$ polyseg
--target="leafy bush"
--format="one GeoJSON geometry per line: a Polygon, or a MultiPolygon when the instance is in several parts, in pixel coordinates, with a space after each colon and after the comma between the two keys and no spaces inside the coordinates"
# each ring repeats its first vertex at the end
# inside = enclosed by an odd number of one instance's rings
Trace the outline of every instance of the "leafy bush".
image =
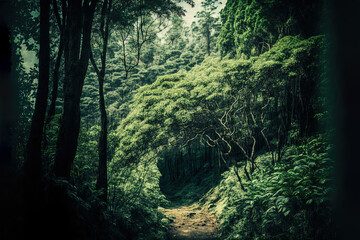
{"type": "Polygon", "coordinates": [[[158,210],[160,204],[166,201],[164,195],[160,192],[159,181],[161,175],[156,165],[156,156],[153,154],[147,154],[142,158],[142,162],[136,165],[125,166],[121,168],[116,168],[116,171],[111,172],[109,183],[109,205],[116,219],[119,219],[131,233],[134,239],[144,240],[147,239],[166,239],[167,237],[168,222],[162,221],[166,216],[158,210]]]}
{"type": "MultiPolygon", "coordinates": [[[[334,233],[331,228],[332,226],[332,204],[331,200],[332,194],[332,175],[333,163],[328,154],[330,147],[324,140],[322,136],[307,139],[305,144],[298,146],[293,146],[288,148],[282,163],[278,164],[274,169],[264,173],[256,172],[253,179],[247,186],[248,191],[232,198],[228,203],[220,217],[222,221],[221,232],[223,239],[330,239],[334,238],[334,233]]],[[[227,183],[222,180],[222,184],[227,183]]],[[[241,190],[237,188],[236,192],[241,190]]]]}

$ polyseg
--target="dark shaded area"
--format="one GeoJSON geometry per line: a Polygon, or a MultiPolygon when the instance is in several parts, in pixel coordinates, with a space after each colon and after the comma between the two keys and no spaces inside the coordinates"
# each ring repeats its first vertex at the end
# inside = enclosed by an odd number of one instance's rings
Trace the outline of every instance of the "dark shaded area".
{"type": "Polygon", "coordinates": [[[11,33],[9,27],[12,11],[6,8],[7,2],[1,0],[0,5],[0,210],[1,214],[0,221],[0,239],[7,239],[8,236],[21,237],[21,233],[19,224],[22,220],[17,213],[23,211],[20,207],[22,200],[21,192],[19,191],[21,184],[19,177],[17,176],[14,161],[13,136],[13,129],[16,118],[15,107],[16,106],[15,101],[15,82],[11,73],[12,68],[11,57],[12,56],[10,39],[11,33]]]}
{"type": "MultiPolygon", "coordinates": [[[[10,30],[7,25],[4,19],[0,18],[0,82],[0,131],[1,135],[0,141],[1,165],[1,169],[5,172],[4,170],[10,167],[13,156],[12,152],[11,135],[12,135],[11,131],[15,115],[13,110],[14,104],[14,89],[13,82],[11,78],[11,53],[10,34],[10,30]]],[[[0,14],[3,12],[2,10],[0,14]]]]}
{"type": "Polygon", "coordinates": [[[178,155],[172,155],[173,159],[170,154],[166,154],[164,159],[160,160],[157,164],[162,175],[160,179],[160,189],[171,203],[168,207],[174,207],[190,205],[198,201],[212,188],[219,184],[221,177],[221,173],[227,169],[223,164],[219,166],[215,157],[210,157],[208,149],[205,154],[198,153],[197,155],[195,150],[192,157],[189,161],[189,155],[185,155],[180,154],[182,163],[174,166],[170,165],[178,155]],[[173,177],[174,172],[180,176],[178,177],[173,177]],[[196,167],[191,170],[195,165],[196,167]],[[208,157],[208,159],[204,158],[208,157]],[[174,169],[179,168],[181,169],[174,169]]]}
{"type": "Polygon", "coordinates": [[[214,187],[220,182],[221,178],[217,170],[211,169],[206,169],[204,168],[191,178],[188,178],[181,181],[176,182],[172,181],[168,175],[163,175],[160,179],[160,189],[166,197],[171,203],[170,207],[174,207],[186,205],[190,205],[200,200],[210,189],[214,187]]]}
{"type": "Polygon", "coordinates": [[[89,201],[92,197],[90,192],[84,191],[80,192],[73,186],[64,181],[45,179],[42,183],[41,192],[39,198],[39,204],[41,207],[37,209],[37,214],[32,217],[32,223],[26,222],[23,227],[23,231],[27,239],[31,235],[37,239],[67,239],[132,239],[132,233],[120,222],[112,222],[109,213],[105,211],[103,206],[99,199],[95,201],[89,201]]]}
{"type": "Polygon", "coordinates": [[[11,25],[13,19],[11,7],[11,1],[0,1],[0,213],[0,239],[64,239],[133,239],[134,234],[119,220],[112,222],[108,213],[104,210],[100,200],[95,201],[93,205],[89,205],[90,191],[77,192],[76,188],[65,182],[57,181],[43,177],[39,182],[36,205],[29,204],[24,198],[24,178],[22,170],[18,165],[14,152],[14,134],[17,115],[17,80],[14,68],[18,63],[13,61],[11,41],[12,37],[11,25]]]}
{"type": "MultiPolygon", "coordinates": [[[[50,60],[50,51],[49,30],[50,26],[49,22],[50,14],[50,2],[42,0],[40,2],[40,38],[39,61],[38,88],[37,86],[36,101],[34,111],[31,120],[31,124],[30,131],[24,155],[24,189],[23,193],[25,202],[25,224],[29,227],[30,233],[38,228],[37,223],[33,218],[41,212],[42,207],[40,204],[39,198],[41,194],[40,190],[42,171],[42,162],[41,149],[44,125],[47,106],[50,60]]],[[[36,236],[37,232],[33,235],[36,236]]]]}
{"type": "Polygon", "coordinates": [[[335,116],[333,123],[336,127],[336,136],[333,140],[336,146],[336,150],[335,155],[337,160],[337,164],[335,168],[337,173],[336,217],[339,228],[338,235],[338,239],[355,239],[359,237],[360,233],[360,229],[358,226],[360,211],[360,207],[359,202],[360,198],[359,185],[359,170],[360,165],[359,158],[360,114],[358,113],[359,99],[358,94],[360,87],[360,64],[359,57],[360,53],[359,36],[359,32],[353,28],[360,25],[360,2],[356,1],[333,1],[328,4],[329,12],[327,16],[329,36],[332,43],[330,47],[331,51],[329,69],[328,75],[331,83],[331,88],[328,95],[331,99],[330,105],[335,116]]]}

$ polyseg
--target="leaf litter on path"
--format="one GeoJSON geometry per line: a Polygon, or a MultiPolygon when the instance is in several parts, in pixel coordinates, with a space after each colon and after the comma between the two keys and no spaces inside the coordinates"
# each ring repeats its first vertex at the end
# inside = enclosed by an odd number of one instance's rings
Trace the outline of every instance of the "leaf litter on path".
{"type": "Polygon", "coordinates": [[[205,210],[200,208],[197,204],[193,204],[189,206],[181,206],[181,207],[162,209],[163,213],[170,219],[171,228],[170,232],[174,240],[217,240],[217,231],[218,223],[216,217],[211,213],[205,210]]]}

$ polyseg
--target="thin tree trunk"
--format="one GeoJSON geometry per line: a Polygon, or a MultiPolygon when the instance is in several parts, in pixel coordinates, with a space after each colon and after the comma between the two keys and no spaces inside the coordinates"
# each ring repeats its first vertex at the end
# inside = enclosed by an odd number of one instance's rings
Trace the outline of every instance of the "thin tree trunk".
{"type": "Polygon", "coordinates": [[[272,163],[273,167],[275,164],[275,158],[274,153],[270,146],[270,144],[264,132],[265,128],[264,128],[260,131],[265,141],[269,152],[271,153],[272,163]]]}
{"type": "Polygon", "coordinates": [[[101,128],[99,142],[99,162],[98,177],[96,187],[98,190],[102,189],[103,193],[100,196],[102,200],[106,202],[107,198],[107,185],[108,187],[107,180],[107,137],[108,133],[107,126],[107,115],[106,111],[104,95],[103,88],[104,80],[103,78],[99,78],[99,95],[100,99],[99,104],[101,116],[101,128]]]}
{"type": "Polygon", "coordinates": [[[90,59],[92,64],[98,76],[99,90],[99,107],[101,118],[101,129],[99,138],[98,149],[99,164],[98,169],[98,176],[96,185],[96,189],[103,191],[99,198],[106,202],[107,198],[107,190],[108,186],[107,181],[107,144],[108,126],[106,108],[105,102],[103,85],[104,85],[105,72],[105,68],[106,54],[107,44],[104,44],[104,51],[101,57],[102,67],[101,71],[98,69],[95,61],[91,52],[90,59]]]}
{"type": "Polygon", "coordinates": [[[52,83],[51,100],[47,116],[46,123],[48,125],[53,118],[55,114],[56,106],[56,102],[58,94],[59,72],[60,66],[60,65],[63,52],[64,48],[64,39],[63,41],[64,35],[65,34],[61,33],[60,40],[59,48],[57,57],[52,77],[53,82],[52,83]]]}
{"type": "Polygon", "coordinates": [[[107,200],[107,191],[108,187],[107,176],[107,146],[108,124],[106,109],[104,94],[104,85],[106,70],[106,60],[107,54],[110,22],[109,13],[111,8],[112,2],[111,0],[109,1],[105,0],[102,7],[100,27],[99,31],[103,41],[103,47],[101,57],[101,69],[99,70],[93,57],[92,51],[90,54],[90,59],[93,66],[98,77],[99,87],[99,107],[101,118],[101,128],[99,140],[98,151],[99,158],[98,177],[96,187],[98,190],[102,190],[100,197],[105,203],[107,200]]]}
{"type": "Polygon", "coordinates": [[[245,191],[246,191],[246,190],[243,185],[241,179],[241,178],[238,172],[238,168],[237,168],[236,164],[234,164],[233,169],[240,184],[242,190],[245,191]]]}
{"type": "Polygon", "coordinates": [[[245,160],[244,171],[246,176],[249,181],[251,181],[251,179],[249,173],[247,169],[247,160],[245,160]]]}
{"type": "MultiPolygon", "coordinates": [[[[246,190],[243,185],[241,179],[241,178],[238,172],[239,170],[237,166],[237,164],[235,160],[232,167],[232,168],[240,184],[242,190],[245,191],[246,191],[246,190]]],[[[230,167],[227,162],[223,156],[223,153],[218,149],[219,160],[219,164],[221,162],[220,159],[222,159],[228,169],[230,170],[230,167]]]]}
{"type": "Polygon", "coordinates": [[[60,17],[56,0],[53,0],[53,11],[56,18],[60,34],[59,45],[58,51],[54,68],[52,75],[52,87],[50,105],[46,117],[43,138],[43,147],[44,151],[47,147],[48,143],[46,136],[47,135],[46,130],[46,125],[48,125],[54,117],[56,108],[56,103],[58,92],[59,75],[59,71],[61,63],[61,59],[64,51],[64,31],[66,11],[65,12],[64,0],[62,0],[62,20],[64,21],[61,21],[60,17]]]}
{"type": "Polygon", "coordinates": [[[253,143],[251,154],[250,157],[252,166],[251,164],[251,172],[252,174],[255,170],[255,166],[256,168],[255,164],[254,153],[256,141],[256,140],[252,135],[253,143]]]}
{"type": "Polygon", "coordinates": [[[53,118],[55,114],[56,106],[56,102],[58,94],[59,73],[61,62],[62,57],[64,50],[64,43],[65,45],[64,38],[64,31],[65,15],[66,17],[64,2],[63,0],[62,6],[62,11],[63,22],[61,22],[56,1],[54,0],[53,3],[54,14],[55,14],[60,33],[60,36],[58,52],[52,76],[52,85],[51,100],[46,120],[46,124],[49,124],[50,122],[53,118]]]}

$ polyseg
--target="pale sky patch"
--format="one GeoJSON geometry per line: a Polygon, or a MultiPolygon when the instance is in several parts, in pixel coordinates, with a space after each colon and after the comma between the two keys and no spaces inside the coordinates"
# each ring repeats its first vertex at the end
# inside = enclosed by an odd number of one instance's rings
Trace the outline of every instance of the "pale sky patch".
{"type": "Polygon", "coordinates": [[[23,67],[24,65],[25,72],[29,73],[31,68],[33,68],[35,63],[38,63],[38,58],[36,57],[36,53],[33,51],[29,51],[23,43],[21,46],[21,53],[24,60],[23,67]]]}
{"type": "MultiPolygon", "coordinates": [[[[196,13],[202,10],[201,5],[202,0],[194,0],[195,5],[196,6],[192,7],[188,4],[184,3],[181,3],[181,7],[182,5],[186,11],[186,16],[184,16],[184,18],[186,26],[190,26],[193,21],[197,21],[197,18],[195,17],[196,13]]],[[[219,4],[218,8],[216,9],[216,13],[219,14],[220,10],[225,7],[226,3],[227,0],[221,0],[223,1],[219,1],[223,4],[219,4]]]]}

